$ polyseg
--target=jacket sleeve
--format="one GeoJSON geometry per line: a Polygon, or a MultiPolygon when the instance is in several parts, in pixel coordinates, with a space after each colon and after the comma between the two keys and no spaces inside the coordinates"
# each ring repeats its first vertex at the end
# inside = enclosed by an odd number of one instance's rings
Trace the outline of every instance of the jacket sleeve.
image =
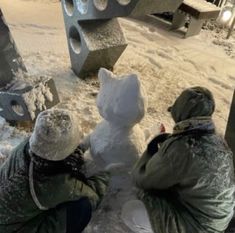
{"type": "Polygon", "coordinates": [[[86,184],[80,181],[77,181],[77,183],[81,183],[78,186],[78,190],[75,190],[74,193],[76,196],[77,194],[79,195],[88,197],[92,203],[93,209],[96,209],[100,203],[105,194],[107,190],[110,178],[110,177],[109,173],[105,172],[101,172],[96,175],[89,178],[88,177],[87,184],[86,184]]]}
{"type": "Polygon", "coordinates": [[[92,204],[94,210],[95,209],[96,209],[100,203],[105,194],[107,190],[108,185],[110,178],[110,177],[109,173],[105,172],[101,172],[96,175],[89,178],[88,177],[87,184],[78,180],[76,181],[76,185],[73,193],[72,198],[76,198],[76,196],[83,196],[88,197],[92,204]]]}
{"type": "Polygon", "coordinates": [[[134,182],[138,188],[148,190],[155,189],[161,190],[166,189],[175,185],[179,182],[182,171],[185,167],[184,156],[181,152],[183,151],[179,148],[182,146],[176,146],[177,141],[173,145],[169,146],[169,148],[164,152],[161,150],[152,156],[146,151],[136,164],[132,172],[132,177],[134,182]]]}
{"type": "Polygon", "coordinates": [[[109,173],[105,172],[101,172],[92,177],[88,178],[86,183],[80,180],[73,178],[69,175],[61,175],[54,177],[50,177],[50,179],[45,182],[35,182],[35,189],[37,197],[40,202],[44,207],[49,208],[53,208],[58,205],[66,202],[79,200],[82,197],[87,197],[90,201],[92,205],[93,209],[96,209],[99,204],[104,196],[107,189],[110,177],[109,173]]]}

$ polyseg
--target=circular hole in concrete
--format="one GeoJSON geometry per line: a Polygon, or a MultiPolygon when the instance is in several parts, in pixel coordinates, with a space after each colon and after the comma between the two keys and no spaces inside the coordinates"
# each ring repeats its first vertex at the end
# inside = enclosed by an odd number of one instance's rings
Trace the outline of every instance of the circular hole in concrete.
{"type": "Polygon", "coordinates": [[[86,14],[88,10],[88,0],[76,0],[77,6],[78,11],[82,14],[86,14]]]}
{"type": "Polygon", "coordinates": [[[120,5],[124,5],[124,6],[129,4],[131,1],[132,0],[117,0],[120,5]]]}
{"type": "Polygon", "coordinates": [[[74,52],[78,54],[81,52],[81,38],[79,33],[77,29],[75,28],[77,27],[72,26],[74,27],[71,27],[69,34],[69,39],[70,45],[74,52]]]}
{"type": "Polygon", "coordinates": [[[64,7],[67,14],[67,15],[72,16],[74,11],[74,4],[73,0],[64,0],[64,7]]]}
{"type": "Polygon", "coordinates": [[[102,11],[106,9],[108,5],[108,0],[93,0],[95,6],[98,10],[102,11]]]}
{"type": "Polygon", "coordinates": [[[11,103],[12,110],[17,114],[17,115],[22,116],[24,115],[24,111],[22,106],[21,105],[17,103],[18,102],[13,100],[11,103]]]}

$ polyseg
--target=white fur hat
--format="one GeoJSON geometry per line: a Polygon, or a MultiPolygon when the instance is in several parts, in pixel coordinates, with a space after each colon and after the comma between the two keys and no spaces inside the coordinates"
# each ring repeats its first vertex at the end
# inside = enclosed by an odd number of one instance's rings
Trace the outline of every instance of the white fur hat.
{"type": "Polygon", "coordinates": [[[75,116],[72,112],[65,110],[54,109],[50,109],[43,112],[38,115],[33,133],[32,134],[29,141],[30,145],[30,149],[33,153],[42,158],[47,160],[56,161],[62,160],[69,156],[77,147],[81,138],[80,137],[80,130],[78,126],[78,123],[75,116]]]}

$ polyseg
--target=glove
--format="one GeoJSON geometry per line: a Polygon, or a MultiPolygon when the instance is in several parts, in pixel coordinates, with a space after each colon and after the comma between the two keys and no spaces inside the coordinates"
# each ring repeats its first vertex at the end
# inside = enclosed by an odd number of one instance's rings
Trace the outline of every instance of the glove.
{"type": "Polygon", "coordinates": [[[71,176],[84,182],[86,182],[86,178],[85,173],[86,173],[84,157],[83,158],[83,153],[79,147],[71,154],[71,155],[64,160],[63,159],[64,166],[66,169],[71,175],[71,176]]]}
{"type": "Polygon", "coordinates": [[[172,135],[168,133],[164,133],[157,135],[148,145],[147,150],[148,154],[153,155],[158,152],[159,148],[159,144],[163,143],[166,140],[172,135]]]}

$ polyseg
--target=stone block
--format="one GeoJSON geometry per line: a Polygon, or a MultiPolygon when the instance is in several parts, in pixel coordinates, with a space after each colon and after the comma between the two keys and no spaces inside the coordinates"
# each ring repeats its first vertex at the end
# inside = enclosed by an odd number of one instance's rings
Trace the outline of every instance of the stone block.
{"type": "Polygon", "coordinates": [[[125,49],[127,45],[125,38],[119,23],[117,19],[88,21],[80,22],[74,21],[65,17],[66,32],[67,36],[68,45],[73,72],[81,78],[85,77],[88,73],[96,73],[100,67],[104,67],[111,70],[125,49]]]}
{"type": "Polygon", "coordinates": [[[50,108],[59,103],[59,99],[57,91],[53,79],[48,79],[38,83],[36,86],[27,86],[22,89],[4,91],[0,91],[0,116],[4,118],[8,121],[14,122],[19,121],[34,121],[39,113],[45,109],[50,108]]]}
{"type": "Polygon", "coordinates": [[[62,0],[62,4],[65,12],[68,17],[73,17],[80,21],[85,20],[110,19],[110,18],[132,16],[139,16],[149,14],[167,12],[173,12],[179,7],[183,0],[62,0]]]}

